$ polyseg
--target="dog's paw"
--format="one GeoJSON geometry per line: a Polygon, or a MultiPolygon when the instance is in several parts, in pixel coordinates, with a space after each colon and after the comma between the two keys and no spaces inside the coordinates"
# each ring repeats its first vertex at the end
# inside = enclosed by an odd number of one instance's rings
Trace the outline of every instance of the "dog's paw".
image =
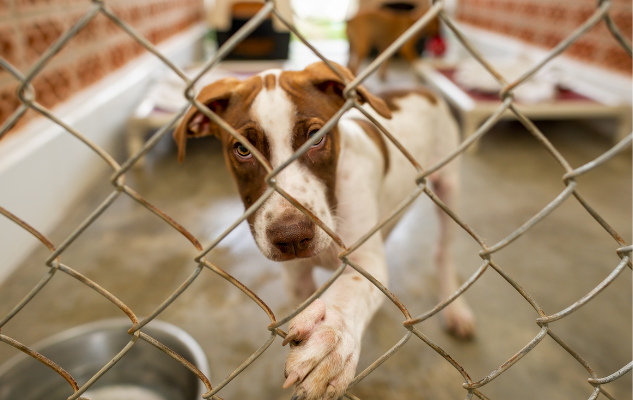
{"type": "Polygon", "coordinates": [[[462,298],[457,298],[441,312],[442,323],[446,331],[460,339],[472,339],[474,336],[476,331],[474,314],[470,308],[462,298]]]}
{"type": "Polygon", "coordinates": [[[285,370],[286,381],[282,387],[287,388],[297,384],[291,400],[316,400],[337,399],[342,396],[348,385],[354,377],[360,351],[360,338],[355,338],[347,326],[341,314],[334,308],[317,299],[308,307],[291,321],[288,334],[283,343],[284,345],[290,343],[291,349],[286,361],[285,370]]]}

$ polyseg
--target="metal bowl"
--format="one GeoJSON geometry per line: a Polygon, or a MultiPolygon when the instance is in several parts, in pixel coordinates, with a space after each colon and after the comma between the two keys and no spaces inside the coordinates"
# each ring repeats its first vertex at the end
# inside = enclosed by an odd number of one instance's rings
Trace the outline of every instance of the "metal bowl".
{"type": "MultiPolygon", "coordinates": [[[[186,400],[201,399],[206,389],[197,376],[171,357],[140,338],[125,356],[113,367],[90,387],[82,396],[91,400],[186,400]]],[[[117,354],[121,351],[130,340],[127,330],[131,327],[130,319],[110,319],[84,325],[62,332],[31,347],[55,362],[71,374],[81,387],[117,354]]],[[[0,366],[0,400],[18,400],[65,399],[74,393],[72,388],[61,376],[40,362],[24,354],[19,354],[0,366]]],[[[163,321],[153,321],[141,330],[168,347],[186,359],[208,376],[208,364],[204,353],[196,341],[182,329],[163,321]]]]}

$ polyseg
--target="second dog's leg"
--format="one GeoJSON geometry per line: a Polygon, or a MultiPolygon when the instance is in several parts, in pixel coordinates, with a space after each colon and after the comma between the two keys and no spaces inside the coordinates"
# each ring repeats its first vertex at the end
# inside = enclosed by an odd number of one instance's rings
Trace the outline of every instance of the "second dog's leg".
{"type": "MultiPolygon", "coordinates": [[[[387,58],[380,66],[378,72],[379,79],[383,82],[386,81],[388,69],[389,62],[391,61],[391,58],[387,58]]],[[[382,53],[382,50],[379,52],[382,53]]]]}
{"type": "Polygon", "coordinates": [[[398,53],[413,67],[415,61],[419,58],[419,54],[417,52],[415,48],[417,38],[408,41],[402,46],[398,53]]]}
{"type": "Polygon", "coordinates": [[[348,63],[348,67],[353,74],[356,75],[362,61],[366,58],[369,53],[369,49],[367,45],[361,41],[357,41],[350,38],[350,54],[348,63]]]}
{"type": "MultiPolygon", "coordinates": [[[[455,222],[442,210],[437,207],[440,226],[439,239],[435,256],[439,286],[439,294],[440,300],[444,300],[452,295],[459,287],[456,273],[453,266],[452,254],[450,248],[454,238],[455,222]]],[[[442,321],[446,330],[460,338],[471,338],[475,332],[475,325],[473,313],[461,295],[442,311],[442,321]]],[[[443,203],[451,209],[455,210],[459,184],[455,174],[447,174],[432,181],[434,191],[443,203]]]]}

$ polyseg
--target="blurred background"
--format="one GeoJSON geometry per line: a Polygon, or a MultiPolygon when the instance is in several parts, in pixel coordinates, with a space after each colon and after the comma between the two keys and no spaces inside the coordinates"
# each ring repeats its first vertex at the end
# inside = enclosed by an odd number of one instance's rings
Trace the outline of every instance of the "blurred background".
{"type": "MultiPolygon", "coordinates": [[[[120,164],[137,151],[186,104],[183,81],[105,15],[99,14],[58,52],[32,80],[36,101],[112,155],[120,164]]],[[[16,121],[10,119],[21,104],[16,92],[21,82],[0,66],[0,125],[11,128],[0,139],[0,205],[49,237],[58,246],[112,193],[111,168],[95,153],[55,123],[31,110],[16,121]]],[[[632,61],[601,21],[516,92],[517,103],[575,169],[597,157],[631,132],[632,61]]],[[[178,232],[127,196],[121,196],[63,254],[62,261],[118,297],[139,316],[149,315],[194,272],[197,250],[178,232]]],[[[491,244],[506,237],[561,193],[563,168],[523,126],[507,114],[462,157],[463,200],[458,214],[491,244]]],[[[572,197],[513,244],[495,255],[495,260],[551,315],[576,302],[606,278],[621,261],[614,251],[620,246],[572,197]]],[[[178,164],[172,137],[166,135],[126,175],[126,183],[207,245],[243,213],[243,207],[214,137],[190,142],[185,163],[178,164]]],[[[594,0],[447,0],[445,9],[475,48],[510,80],[521,75],[587,20],[597,10],[594,0]]],[[[255,303],[227,281],[206,269],[159,318],[188,332],[206,355],[212,385],[222,381],[268,339],[268,318],[255,303]]],[[[372,91],[426,84],[448,101],[466,139],[499,107],[499,85],[478,65],[445,25],[440,23],[414,37],[415,60],[399,54],[382,73],[372,74],[364,84],[372,91]]],[[[260,10],[264,2],[180,0],[104,0],[104,5],[192,77],[223,43],[260,10]]],[[[325,56],[345,66],[355,56],[361,72],[386,45],[350,27],[367,25],[389,44],[431,6],[425,0],[402,2],[371,0],[276,1],[277,10],[325,56]],[[351,37],[361,40],[350,47],[351,37]]],[[[464,367],[474,381],[484,378],[521,349],[539,333],[534,310],[500,275],[490,269],[465,294],[477,317],[477,338],[464,343],[445,334],[435,316],[418,327],[464,367]]],[[[603,378],[632,361],[632,315],[631,270],[626,268],[616,280],[586,306],[550,326],[603,378]]],[[[438,229],[432,204],[427,198],[419,198],[386,242],[391,289],[415,316],[435,307],[437,294],[431,255],[438,229]]],[[[26,75],[51,46],[93,6],[88,0],[0,0],[0,57],[26,75]]],[[[29,346],[71,328],[124,314],[101,295],[59,271],[36,297],[1,329],[3,334],[29,346]]],[[[361,399],[456,399],[465,397],[462,375],[427,345],[415,338],[351,391],[361,399]]],[[[548,336],[526,357],[481,390],[490,399],[588,399],[593,391],[585,368],[548,336]]],[[[278,20],[271,17],[201,79],[203,84],[228,76],[244,78],[270,68],[300,69],[319,58],[278,20]]],[[[279,318],[294,308],[283,291],[280,266],[261,256],[245,224],[241,224],[210,253],[209,260],[236,277],[265,301],[279,318]]],[[[0,318],[7,314],[47,273],[48,250],[22,228],[0,216],[0,318]]],[[[631,244],[632,198],[631,147],[578,180],[578,190],[624,240],[631,244]]],[[[281,389],[286,351],[276,340],[264,354],[218,394],[224,398],[288,399],[291,393],[281,389]]],[[[386,301],[365,333],[359,373],[404,336],[401,313],[386,301]]],[[[460,229],[453,248],[456,266],[464,281],[480,266],[477,242],[460,229]]],[[[625,37],[632,40],[631,2],[612,0],[610,15],[625,37]]],[[[617,399],[631,398],[631,373],[604,387],[617,399]]],[[[0,376],[15,367],[19,350],[0,343],[0,376]]],[[[0,383],[0,400],[14,399],[15,394],[0,383]]],[[[153,394],[164,400],[188,398],[161,392],[153,394]]],[[[319,270],[317,277],[323,283],[329,273],[319,270]]]]}

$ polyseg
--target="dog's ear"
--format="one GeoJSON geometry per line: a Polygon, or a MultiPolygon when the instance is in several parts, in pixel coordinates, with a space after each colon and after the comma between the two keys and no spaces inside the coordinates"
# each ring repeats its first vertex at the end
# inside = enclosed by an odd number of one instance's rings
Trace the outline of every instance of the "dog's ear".
{"type": "MultiPolygon", "coordinates": [[[[191,106],[173,133],[173,137],[177,144],[178,148],[178,156],[179,162],[183,161],[185,153],[187,139],[193,137],[201,137],[211,135],[219,136],[220,130],[219,126],[211,122],[209,118],[199,111],[197,107],[191,106]]],[[[200,102],[204,104],[210,109],[217,114],[222,114],[227,108],[232,95],[235,88],[240,81],[232,77],[217,81],[203,88],[196,98],[200,102]]]]}
{"type": "MultiPolygon", "coordinates": [[[[328,93],[332,92],[342,97],[345,84],[341,77],[333,71],[322,61],[308,65],[305,70],[308,74],[310,79],[314,85],[324,92],[328,93]]],[[[380,98],[372,94],[363,87],[359,85],[356,89],[361,104],[367,102],[379,114],[385,118],[391,119],[392,115],[386,103],[380,98]]],[[[350,81],[354,80],[354,76],[350,70],[336,63],[331,62],[339,71],[342,75],[350,81]]]]}

